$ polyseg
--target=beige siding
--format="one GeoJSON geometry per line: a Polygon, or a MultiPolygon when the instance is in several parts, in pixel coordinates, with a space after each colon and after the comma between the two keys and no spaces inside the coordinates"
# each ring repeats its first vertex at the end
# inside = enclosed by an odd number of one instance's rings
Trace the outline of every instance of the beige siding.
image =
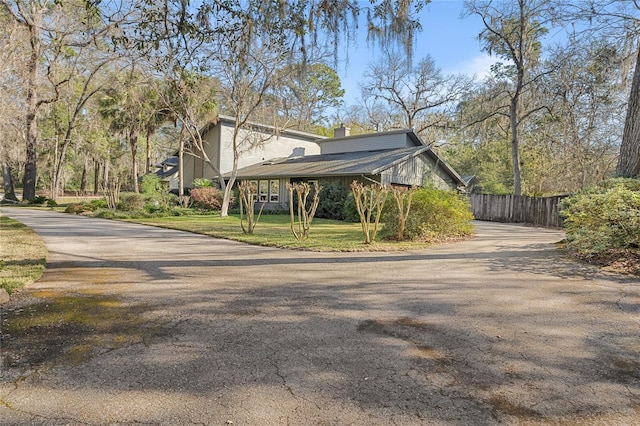
{"type": "Polygon", "coordinates": [[[184,182],[186,187],[192,187],[192,183],[195,177],[194,171],[195,173],[195,163],[197,159],[191,155],[186,155],[185,153],[183,160],[184,178],[184,182]]]}
{"type": "Polygon", "coordinates": [[[329,154],[349,152],[370,151],[377,150],[403,148],[414,146],[409,140],[406,133],[399,133],[397,134],[382,134],[360,135],[343,139],[325,141],[321,141],[320,144],[322,150],[322,154],[329,154]]]}
{"type": "MultiPolygon", "coordinates": [[[[215,126],[203,136],[203,141],[206,153],[213,165],[219,168],[220,167],[219,154],[220,126],[215,126]]],[[[199,159],[195,161],[202,164],[196,166],[196,172],[195,177],[205,178],[213,181],[218,179],[218,175],[210,165],[199,159]]],[[[188,187],[193,180],[187,180],[185,176],[185,182],[188,182],[188,187]]]]}
{"type": "MultiPolygon", "coordinates": [[[[205,178],[212,181],[217,180],[218,176],[210,166],[202,159],[190,154],[185,153],[183,162],[184,164],[184,180],[185,186],[189,188],[193,186],[193,180],[196,178],[205,178]]],[[[219,133],[218,126],[215,126],[203,136],[203,142],[205,150],[209,158],[215,166],[218,166],[218,147],[219,133]]]]}
{"type": "Polygon", "coordinates": [[[169,189],[172,190],[178,190],[179,188],[179,175],[178,173],[174,173],[176,174],[170,176],[169,181],[169,189]]]}

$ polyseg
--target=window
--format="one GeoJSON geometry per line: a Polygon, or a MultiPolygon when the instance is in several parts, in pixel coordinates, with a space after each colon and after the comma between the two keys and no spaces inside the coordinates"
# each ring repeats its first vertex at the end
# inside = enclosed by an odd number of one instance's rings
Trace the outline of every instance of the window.
{"type": "MultiPolygon", "coordinates": [[[[250,184],[255,185],[256,191],[258,190],[258,181],[250,181],[250,184]]],[[[252,201],[255,202],[257,201],[257,195],[255,192],[252,196],[252,201]]]]}
{"type": "Polygon", "coordinates": [[[258,191],[258,201],[262,202],[266,202],[268,199],[269,182],[266,180],[261,180],[260,182],[259,180],[258,191]]]}
{"type": "Polygon", "coordinates": [[[253,202],[258,202],[265,203],[263,202],[278,203],[280,196],[279,198],[280,180],[253,180],[249,182],[256,187],[256,194],[253,195],[253,202]]]}
{"type": "Polygon", "coordinates": [[[277,203],[279,200],[279,180],[270,180],[269,183],[269,202],[273,202],[277,203]]]}

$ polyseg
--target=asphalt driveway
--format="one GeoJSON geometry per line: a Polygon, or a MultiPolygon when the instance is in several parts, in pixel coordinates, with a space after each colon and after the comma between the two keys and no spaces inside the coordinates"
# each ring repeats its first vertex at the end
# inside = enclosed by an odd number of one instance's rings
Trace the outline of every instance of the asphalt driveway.
{"type": "Polygon", "coordinates": [[[32,227],[45,241],[50,252],[45,276],[7,305],[0,307],[3,333],[0,379],[0,424],[404,425],[583,424],[622,425],[640,424],[640,286],[636,278],[605,273],[565,258],[554,244],[563,238],[562,232],[506,224],[478,223],[476,239],[405,253],[313,253],[258,247],[175,231],[42,211],[2,208],[2,212],[32,227]]]}

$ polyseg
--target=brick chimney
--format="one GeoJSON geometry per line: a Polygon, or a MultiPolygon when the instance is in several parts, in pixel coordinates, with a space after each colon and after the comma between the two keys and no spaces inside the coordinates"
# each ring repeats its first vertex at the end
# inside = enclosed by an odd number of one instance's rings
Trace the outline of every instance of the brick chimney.
{"type": "Polygon", "coordinates": [[[343,122],[342,124],[341,122],[340,127],[334,129],[334,138],[338,138],[347,137],[350,135],[350,128],[345,126],[343,122]]]}

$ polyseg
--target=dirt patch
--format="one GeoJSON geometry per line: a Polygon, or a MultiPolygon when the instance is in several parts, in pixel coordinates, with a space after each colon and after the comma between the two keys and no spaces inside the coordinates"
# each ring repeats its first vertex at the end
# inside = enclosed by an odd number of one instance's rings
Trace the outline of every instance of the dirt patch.
{"type": "Polygon", "coordinates": [[[489,399],[489,404],[491,405],[494,416],[496,419],[500,418],[504,414],[517,418],[521,420],[526,419],[534,419],[543,417],[537,411],[511,402],[501,395],[495,395],[489,399]]]}
{"type": "Polygon", "coordinates": [[[581,260],[605,268],[614,272],[635,275],[640,275],[640,249],[635,248],[633,249],[621,249],[609,250],[602,253],[587,255],[580,255],[576,254],[575,256],[581,260]]]}
{"type": "Polygon", "coordinates": [[[34,368],[47,364],[61,363],[75,365],[83,362],[100,352],[146,341],[149,336],[157,334],[161,328],[152,326],[144,319],[143,315],[147,308],[144,304],[130,305],[113,296],[81,293],[69,295],[47,291],[30,293],[22,302],[3,310],[0,314],[2,337],[2,365],[8,368],[34,368]]]}

